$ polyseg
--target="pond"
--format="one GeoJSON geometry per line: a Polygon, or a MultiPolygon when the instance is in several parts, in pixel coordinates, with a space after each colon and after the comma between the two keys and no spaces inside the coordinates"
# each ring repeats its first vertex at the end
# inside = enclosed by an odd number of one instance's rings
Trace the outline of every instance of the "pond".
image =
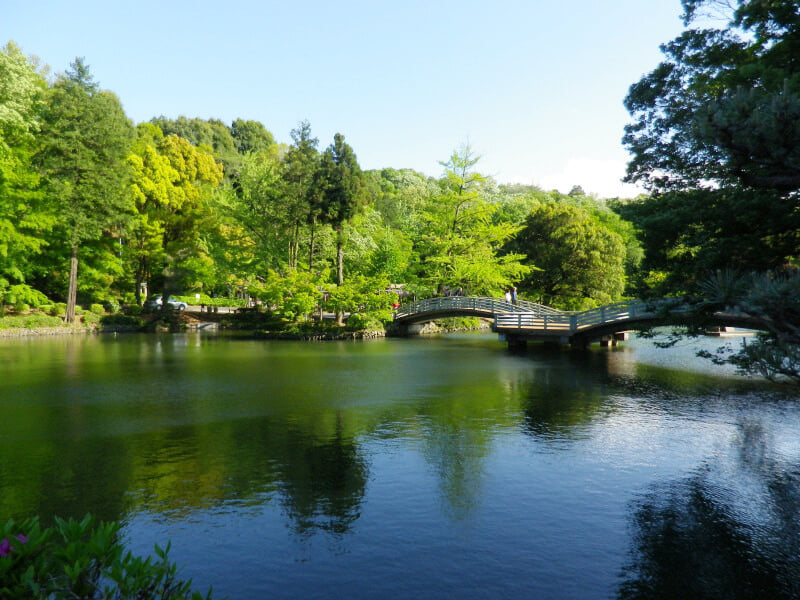
{"type": "Polygon", "coordinates": [[[142,555],[171,540],[171,556],[201,591],[213,584],[215,597],[249,598],[800,598],[800,410],[796,390],[743,378],[693,357],[696,344],[717,347],[718,339],[705,339],[662,351],[643,339],[585,353],[532,347],[525,353],[511,353],[492,335],[456,334],[427,338],[315,343],[265,341],[220,335],[129,335],[0,340],[0,518],[96,515],[121,521],[128,548],[142,555]]]}

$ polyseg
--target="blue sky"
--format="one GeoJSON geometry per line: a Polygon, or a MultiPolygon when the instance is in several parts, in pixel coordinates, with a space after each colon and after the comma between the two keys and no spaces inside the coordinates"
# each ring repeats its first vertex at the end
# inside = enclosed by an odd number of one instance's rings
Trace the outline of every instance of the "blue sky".
{"type": "Polygon", "coordinates": [[[289,131],[306,118],[324,149],[338,130],[355,150],[362,168],[410,168],[436,177],[454,148],[468,142],[481,157],[477,169],[501,182],[519,182],[568,191],[573,184],[603,196],[634,195],[637,189],[619,184],[628,157],[620,141],[628,116],[622,104],[628,87],[661,61],[659,45],[675,37],[682,29],[680,0],[497,0],[480,2],[441,0],[395,2],[343,0],[337,2],[230,0],[226,1],[0,0],[0,44],[13,39],[28,54],[36,55],[59,73],[77,56],[83,56],[101,87],[114,91],[135,123],[160,115],[217,118],[229,123],[237,117],[261,121],[279,141],[290,142],[289,131]]]}

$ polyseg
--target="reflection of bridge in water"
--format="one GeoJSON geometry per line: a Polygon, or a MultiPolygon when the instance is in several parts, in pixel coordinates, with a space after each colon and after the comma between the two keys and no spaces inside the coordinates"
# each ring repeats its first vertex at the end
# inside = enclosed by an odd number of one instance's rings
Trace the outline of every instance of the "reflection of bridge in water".
{"type": "MultiPolygon", "coordinates": [[[[401,306],[396,312],[394,318],[395,323],[404,327],[444,318],[472,316],[493,320],[492,329],[502,336],[512,346],[524,346],[528,340],[548,341],[580,347],[584,347],[593,342],[609,345],[625,339],[627,332],[641,326],[675,323],[682,311],[673,309],[667,314],[658,309],[658,302],[646,302],[638,300],[616,303],[580,312],[562,311],[542,305],[521,300],[514,304],[496,298],[455,296],[429,298],[401,306]]],[[[703,322],[709,325],[760,328],[758,320],[747,314],[716,313],[703,322]]],[[[689,311],[683,310],[689,318],[689,311]]]]}

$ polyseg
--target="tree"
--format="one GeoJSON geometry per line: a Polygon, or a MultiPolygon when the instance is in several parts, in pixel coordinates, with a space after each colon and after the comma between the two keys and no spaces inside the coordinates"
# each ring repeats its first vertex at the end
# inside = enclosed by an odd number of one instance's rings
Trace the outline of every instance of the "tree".
{"type": "Polygon", "coordinates": [[[563,309],[582,310],[620,300],[626,283],[624,265],[626,253],[625,246],[620,236],[605,226],[583,209],[568,204],[551,202],[535,208],[528,217],[524,227],[508,245],[511,250],[526,254],[531,265],[535,265],[530,274],[521,284],[521,289],[531,294],[537,302],[563,309]]]}
{"type": "Polygon", "coordinates": [[[423,230],[417,241],[421,262],[421,276],[436,289],[446,286],[463,288],[474,294],[496,295],[523,277],[530,268],[521,263],[522,255],[511,252],[501,253],[502,246],[518,231],[518,227],[506,222],[495,222],[493,218],[498,205],[487,202],[482,195],[489,182],[488,178],[473,169],[480,159],[467,144],[454,151],[448,161],[441,163],[445,170],[439,182],[440,188],[428,201],[425,213],[423,230]]]}
{"type": "Polygon", "coordinates": [[[0,294],[10,285],[22,285],[31,274],[33,257],[39,254],[46,243],[45,235],[55,223],[54,215],[46,210],[40,188],[40,177],[31,164],[31,157],[35,150],[35,136],[41,124],[41,112],[46,84],[35,63],[24,55],[19,47],[12,42],[0,51],[0,294]]]}
{"type": "MultiPolygon", "coordinates": [[[[627,126],[624,141],[634,157],[629,164],[627,180],[644,184],[654,192],[654,199],[620,207],[644,231],[648,266],[667,291],[696,291],[705,272],[712,270],[760,271],[763,287],[779,271],[796,264],[800,257],[800,61],[800,11],[795,0],[683,0],[685,25],[692,24],[706,9],[721,9],[726,24],[721,28],[690,29],[662,48],[666,60],[631,87],[625,103],[634,120],[627,126]]],[[[752,344],[740,360],[753,364],[762,358],[775,369],[797,369],[797,340],[778,339],[773,331],[752,344]]],[[[792,329],[800,326],[796,313],[785,318],[792,329]]]]}
{"type": "Polygon", "coordinates": [[[302,228],[307,224],[311,226],[311,236],[309,246],[309,271],[313,271],[315,237],[315,226],[318,215],[312,208],[316,203],[315,199],[319,192],[315,185],[315,178],[320,166],[320,157],[317,149],[318,139],[312,136],[309,121],[302,121],[290,132],[293,142],[284,156],[282,173],[285,211],[291,226],[291,232],[289,254],[289,268],[297,268],[299,258],[300,236],[302,228]]]}
{"type": "Polygon", "coordinates": [[[314,209],[319,215],[320,220],[331,225],[336,232],[337,254],[337,280],[339,285],[344,284],[344,225],[356,215],[367,200],[364,178],[352,148],[345,142],[342,134],[336,132],[333,143],[324,151],[318,174],[319,196],[314,199],[317,203],[314,209]]]}
{"type": "MultiPolygon", "coordinates": [[[[246,132],[253,128],[245,127],[238,142],[234,137],[232,128],[217,119],[188,118],[182,115],[175,119],[169,119],[163,116],[151,119],[151,123],[159,127],[165,136],[176,135],[187,140],[204,151],[211,153],[224,165],[226,179],[233,179],[239,171],[241,159],[241,155],[237,148],[241,145],[243,147],[248,144],[246,132]]],[[[258,143],[254,137],[250,141],[254,143],[258,143]]]]}
{"type": "Polygon", "coordinates": [[[231,124],[231,134],[234,140],[237,151],[242,155],[252,152],[265,152],[275,145],[275,141],[273,136],[261,122],[249,120],[237,119],[231,124]]]}
{"type": "Polygon", "coordinates": [[[176,135],[164,136],[160,129],[151,124],[141,124],[135,150],[129,159],[134,175],[132,188],[137,215],[129,229],[131,257],[135,265],[137,301],[141,282],[149,280],[152,275],[163,276],[164,297],[168,296],[180,270],[184,272],[201,251],[204,226],[209,218],[208,203],[211,191],[219,185],[223,176],[222,168],[208,152],[194,146],[187,140],[176,135]]]}
{"type": "MultiPolygon", "coordinates": [[[[672,223],[671,229],[700,233],[729,251],[721,263],[696,265],[699,272],[703,267],[722,268],[727,265],[764,270],[797,259],[800,251],[800,65],[796,59],[800,48],[800,14],[793,0],[742,0],[732,3],[709,0],[683,0],[685,22],[690,25],[705,9],[730,7],[724,28],[690,29],[662,48],[666,59],[654,70],[631,87],[625,102],[634,120],[627,126],[624,141],[634,157],[628,165],[628,181],[642,183],[655,192],[654,201],[676,205],[683,197],[692,208],[705,212],[703,221],[684,210],[682,221],[672,223]],[[750,233],[747,244],[737,243],[738,231],[745,226],[745,219],[733,229],[728,228],[739,205],[745,205],[749,226],[757,231],[757,239],[750,233]],[[754,256],[761,256],[762,265],[751,264],[754,256]],[[663,200],[658,194],[677,193],[663,200]]],[[[709,258],[702,243],[698,249],[704,260],[709,258]]]]}
{"type": "Polygon", "coordinates": [[[71,323],[74,319],[77,291],[79,249],[84,242],[98,238],[119,224],[132,209],[129,189],[130,173],[126,160],[134,137],[134,127],[125,115],[118,99],[112,93],[99,90],[82,58],[78,58],[71,65],[71,69],[49,89],[40,137],[41,147],[34,158],[44,177],[70,257],[66,320],[71,323]]]}
{"type": "MultiPolygon", "coordinates": [[[[786,191],[800,189],[800,67],[796,59],[800,45],[800,15],[793,0],[738,0],[726,26],[719,29],[689,29],[661,49],[667,57],[656,69],[632,86],[625,102],[634,120],[626,129],[625,142],[634,156],[628,168],[628,180],[645,184],[656,190],[696,188],[713,181],[719,186],[742,185],[750,187],[786,191]]],[[[691,24],[702,8],[717,4],[711,0],[683,0],[685,23],[691,24]]]]}
{"type": "Polygon", "coordinates": [[[287,263],[287,245],[291,254],[292,243],[289,239],[292,222],[285,209],[282,192],[282,168],[277,158],[265,153],[251,153],[243,157],[236,192],[232,195],[228,210],[234,222],[242,228],[246,234],[246,242],[254,259],[251,266],[262,278],[268,269],[282,269],[287,263]]]}

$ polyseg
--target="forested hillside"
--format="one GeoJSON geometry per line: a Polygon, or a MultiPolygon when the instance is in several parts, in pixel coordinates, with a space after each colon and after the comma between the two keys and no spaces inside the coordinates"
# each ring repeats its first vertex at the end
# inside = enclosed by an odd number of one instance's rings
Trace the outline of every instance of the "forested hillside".
{"type": "Polygon", "coordinates": [[[585,308],[621,298],[642,257],[633,229],[597,200],[577,188],[567,195],[530,186],[501,185],[480,172],[479,156],[468,146],[459,147],[443,160],[439,178],[396,168],[362,172],[355,151],[340,133],[327,144],[319,142],[308,122],[298,123],[287,142],[279,142],[263,123],[240,118],[228,125],[216,119],[155,117],[148,122],[133,124],[124,113],[118,98],[95,81],[85,60],[77,59],[64,74],[53,76],[10,42],[0,54],[0,79],[4,93],[0,98],[0,248],[0,295],[6,305],[67,302],[66,319],[73,320],[75,304],[140,304],[152,293],[275,299],[276,288],[293,288],[292,298],[309,295],[292,313],[312,312],[316,290],[356,298],[365,290],[381,290],[394,283],[422,297],[458,287],[471,294],[498,295],[515,284],[530,298],[566,308],[585,308]],[[542,244],[557,253],[544,255],[542,244]],[[562,262],[558,250],[571,258],[562,262]]]}

